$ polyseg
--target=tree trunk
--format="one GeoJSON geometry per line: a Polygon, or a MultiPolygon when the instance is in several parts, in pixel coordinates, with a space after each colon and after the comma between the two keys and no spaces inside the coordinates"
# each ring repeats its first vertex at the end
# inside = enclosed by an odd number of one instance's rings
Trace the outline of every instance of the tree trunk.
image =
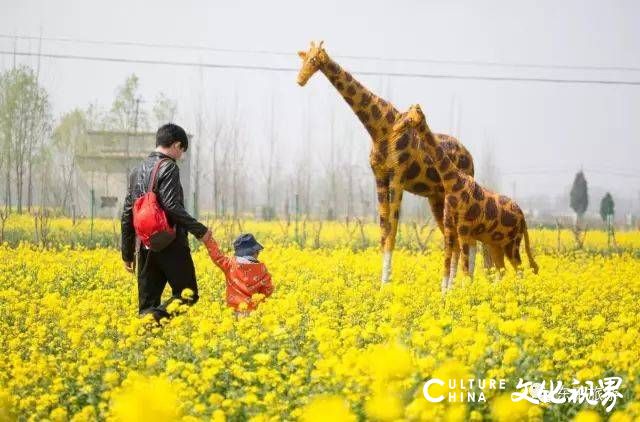
{"type": "MultiPolygon", "coordinates": [[[[11,140],[10,136],[7,140],[7,156],[6,179],[5,203],[5,206],[11,208],[12,203],[11,186],[11,172],[12,164],[11,157],[12,159],[11,150],[11,140]]],[[[9,134],[11,132],[9,129],[9,134]]]]}
{"type": "Polygon", "coordinates": [[[32,157],[29,158],[28,167],[28,173],[27,200],[27,210],[30,214],[31,211],[32,203],[32,186],[33,188],[32,181],[32,161],[33,161],[32,157]]]}

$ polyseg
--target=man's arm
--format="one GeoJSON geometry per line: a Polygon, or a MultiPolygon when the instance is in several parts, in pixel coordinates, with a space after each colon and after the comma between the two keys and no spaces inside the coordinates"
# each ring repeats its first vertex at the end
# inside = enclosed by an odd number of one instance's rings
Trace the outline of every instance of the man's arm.
{"type": "Polygon", "coordinates": [[[200,239],[207,233],[207,228],[190,215],[185,209],[180,200],[180,196],[181,186],[178,165],[171,161],[169,161],[160,166],[165,168],[163,172],[159,171],[157,191],[160,204],[170,217],[173,222],[184,227],[197,238],[200,239]]]}
{"type": "Polygon", "coordinates": [[[121,217],[121,247],[122,259],[127,263],[133,263],[134,259],[135,243],[135,233],[133,225],[133,217],[132,213],[133,199],[132,193],[133,185],[133,177],[135,170],[131,172],[129,179],[129,183],[121,217]]]}

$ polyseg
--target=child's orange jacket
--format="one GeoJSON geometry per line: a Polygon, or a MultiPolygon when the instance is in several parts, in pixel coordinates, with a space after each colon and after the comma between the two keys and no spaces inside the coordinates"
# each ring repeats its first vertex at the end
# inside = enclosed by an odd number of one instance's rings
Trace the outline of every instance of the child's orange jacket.
{"type": "Polygon", "coordinates": [[[271,277],[264,263],[260,262],[252,262],[236,257],[227,257],[220,250],[217,244],[213,238],[209,238],[204,242],[213,261],[224,273],[226,278],[226,287],[227,305],[237,310],[241,303],[247,303],[247,310],[254,310],[257,304],[251,301],[251,296],[256,293],[260,293],[267,297],[271,295],[274,289],[272,283],[271,277]]]}

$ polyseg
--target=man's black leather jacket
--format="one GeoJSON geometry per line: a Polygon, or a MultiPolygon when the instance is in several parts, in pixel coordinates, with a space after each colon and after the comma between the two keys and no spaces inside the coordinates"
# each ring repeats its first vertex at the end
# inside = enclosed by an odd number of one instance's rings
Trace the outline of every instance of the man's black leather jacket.
{"type": "Polygon", "coordinates": [[[154,151],[132,171],[129,177],[129,184],[121,219],[121,232],[122,238],[121,247],[122,257],[124,261],[130,262],[134,260],[135,244],[135,234],[133,223],[132,207],[135,200],[147,192],[151,171],[158,160],[168,158],[159,168],[157,178],[156,192],[159,203],[166,212],[170,224],[176,226],[176,237],[175,242],[182,242],[188,249],[187,231],[199,239],[207,232],[207,228],[187,213],[184,207],[184,196],[179,175],[179,169],[175,161],[170,157],[162,153],[154,151]]]}

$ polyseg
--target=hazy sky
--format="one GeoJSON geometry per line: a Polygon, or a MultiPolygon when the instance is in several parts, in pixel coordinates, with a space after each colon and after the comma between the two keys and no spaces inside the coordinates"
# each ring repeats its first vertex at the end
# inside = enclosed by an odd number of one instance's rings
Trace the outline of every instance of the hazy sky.
{"type": "MultiPolygon", "coordinates": [[[[82,44],[45,41],[42,45],[43,53],[292,67],[300,66],[296,51],[308,48],[309,41],[323,39],[329,55],[581,66],[640,67],[640,3],[636,1],[357,1],[148,1],[0,1],[0,35],[25,35],[111,41],[200,45],[224,49],[290,52],[290,56],[82,44]]],[[[560,194],[571,184],[574,172],[583,167],[590,185],[632,198],[640,208],[640,86],[544,83],[398,77],[358,76],[358,70],[367,71],[573,79],[640,81],[640,71],[529,68],[342,59],[336,59],[373,91],[391,100],[401,111],[417,101],[423,105],[433,129],[458,135],[480,165],[490,147],[500,172],[502,190],[511,195],[515,183],[517,195],[560,194]]],[[[49,59],[41,59],[41,80],[51,94],[55,115],[96,102],[108,108],[118,85],[133,71],[139,76],[146,107],[150,106],[159,90],[179,101],[180,122],[194,132],[194,112],[201,98],[210,120],[237,100],[249,160],[257,166],[264,146],[272,102],[279,149],[292,160],[300,150],[309,123],[316,171],[322,171],[333,115],[335,119],[334,132],[359,163],[367,163],[369,139],[354,115],[323,75],[315,75],[303,89],[295,84],[295,72],[273,72],[49,59]]],[[[0,51],[37,51],[38,42],[0,38],[0,51]]],[[[0,55],[0,69],[5,70],[13,64],[12,55],[0,55]]],[[[19,62],[35,64],[36,58],[18,58],[19,62]]]]}

